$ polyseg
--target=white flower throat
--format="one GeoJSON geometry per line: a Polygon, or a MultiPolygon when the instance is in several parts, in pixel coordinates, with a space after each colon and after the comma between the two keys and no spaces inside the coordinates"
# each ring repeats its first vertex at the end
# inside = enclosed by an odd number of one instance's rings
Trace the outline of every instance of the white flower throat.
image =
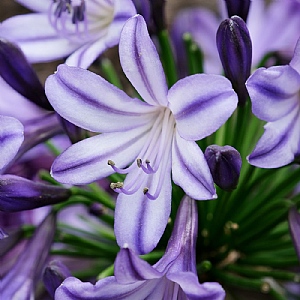
{"type": "Polygon", "coordinates": [[[151,200],[155,200],[159,195],[167,172],[170,159],[171,149],[175,126],[175,120],[169,108],[163,108],[159,107],[157,117],[154,121],[152,126],[146,134],[148,135],[146,143],[143,146],[135,162],[126,168],[122,169],[118,168],[112,160],[108,160],[108,164],[118,173],[123,174],[134,172],[134,176],[124,182],[111,183],[111,188],[117,192],[129,195],[136,193],[138,190],[142,189],[143,193],[151,200]],[[154,180],[153,176],[157,176],[155,180],[154,180]]]}

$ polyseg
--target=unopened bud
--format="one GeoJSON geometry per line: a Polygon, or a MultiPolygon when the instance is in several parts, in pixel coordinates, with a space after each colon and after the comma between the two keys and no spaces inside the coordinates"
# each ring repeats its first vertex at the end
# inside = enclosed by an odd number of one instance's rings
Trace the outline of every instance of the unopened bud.
{"type": "Polygon", "coordinates": [[[224,146],[212,145],[207,147],[204,154],[212,175],[214,182],[221,188],[225,190],[232,190],[236,188],[238,183],[242,162],[241,157],[238,151],[234,148],[230,146],[224,146]]]}
{"type": "Polygon", "coordinates": [[[226,5],[229,18],[235,15],[241,17],[246,23],[248,15],[251,2],[250,0],[225,0],[226,5]]]}
{"type": "Polygon", "coordinates": [[[233,87],[239,98],[239,105],[245,104],[248,94],[245,84],[246,81],[250,75],[252,56],[252,44],[246,24],[243,19],[237,16],[234,16],[229,19],[224,20],[220,25],[218,29],[216,39],[218,51],[224,69],[225,75],[231,82],[233,87]]]}

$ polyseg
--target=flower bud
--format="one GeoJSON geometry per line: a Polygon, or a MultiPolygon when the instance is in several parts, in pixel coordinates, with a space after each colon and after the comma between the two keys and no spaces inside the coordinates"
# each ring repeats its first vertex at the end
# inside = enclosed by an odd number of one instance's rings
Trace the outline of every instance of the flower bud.
{"type": "Polygon", "coordinates": [[[289,227],[292,239],[299,261],[300,261],[300,214],[295,206],[294,206],[290,208],[288,218],[289,227]]]}
{"type": "Polygon", "coordinates": [[[229,191],[235,189],[237,186],[239,178],[242,162],[241,157],[238,151],[234,148],[230,146],[224,146],[212,145],[207,147],[204,154],[212,175],[214,181],[216,185],[225,190],[229,191]]]}
{"type": "Polygon", "coordinates": [[[71,194],[70,190],[64,188],[31,181],[24,178],[12,175],[2,175],[0,178],[0,211],[9,212],[15,212],[20,211],[27,210],[48,205],[55,204],[67,200],[71,194]]]}
{"type": "Polygon", "coordinates": [[[31,65],[30,65],[20,48],[8,41],[0,39],[0,75],[13,89],[26,98],[42,108],[48,110],[54,110],[46,97],[44,89],[31,65]]]}
{"type": "Polygon", "coordinates": [[[54,299],[54,295],[56,290],[66,278],[71,276],[71,274],[69,270],[64,264],[59,261],[51,261],[45,269],[43,275],[43,281],[46,288],[51,297],[54,299]]]}
{"type": "Polygon", "coordinates": [[[98,217],[103,215],[104,211],[104,210],[103,206],[99,203],[98,202],[94,202],[94,204],[93,202],[89,208],[89,213],[94,216],[98,217]]]}
{"type": "Polygon", "coordinates": [[[234,16],[229,19],[224,20],[220,25],[218,29],[216,39],[218,51],[224,69],[225,75],[231,82],[234,89],[238,96],[240,105],[245,104],[248,94],[245,84],[246,81],[250,75],[252,56],[252,44],[248,30],[245,22],[239,16],[234,16]]]}
{"type": "Polygon", "coordinates": [[[241,17],[246,23],[248,15],[251,2],[250,0],[225,0],[226,5],[229,18],[235,15],[241,17]]]}

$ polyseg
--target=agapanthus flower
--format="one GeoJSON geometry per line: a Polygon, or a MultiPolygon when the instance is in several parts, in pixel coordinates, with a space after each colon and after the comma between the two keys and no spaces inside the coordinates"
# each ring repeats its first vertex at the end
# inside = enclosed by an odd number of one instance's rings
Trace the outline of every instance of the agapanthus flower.
{"type": "Polygon", "coordinates": [[[264,127],[265,131],[255,148],[249,157],[250,164],[264,168],[277,168],[291,163],[300,153],[300,38],[295,49],[294,55],[289,65],[280,66],[276,66],[268,68],[261,68],[255,71],[253,75],[248,80],[246,84],[252,103],[252,111],[258,118],[268,122],[264,127]]]}
{"type": "Polygon", "coordinates": [[[125,245],[118,254],[114,265],[115,276],[108,277],[100,280],[94,285],[90,283],[81,281],[73,277],[67,278],[57,290],[55,294],[55,299],[79,299],[83,300],[102,299],[176,299],[219,300],[224,299],[225,293],[220,284],[213,282],[199,283],[196,268],[196,255],[197,221],[198,219],[196,202],[186,196],[182,201],[177,213],[173,231],[164,255],[153,267],[143,260],[125,245]]]}
{"type": "Polygon", "coordinates": [[[39,1],[19,0],[20,3],[37,12],[12,17],[4,21],[0,26],[0,36],[9,39],[19,45],[31,63],[50,61],[61,58],[68,57],[66,63],[70,65],[74,65],[86,68],[105,50],[118,44],[120,32],[126,20],[135,14],[135,8],[131,0],[98,0],[94,1],[76,0],[60,0],[56,1],[50,0],[39,1]]]}
{"type": "Polygon", "coordinates": [[[127,21],[122,32],[120,42],[120,59],[125,74],[145,101],[133,99],[100,77],[86,70],[61,65],[56,73],[48,78],[46,85],[46,93],[49,100],[58,113],[68,120],[91,131],[103,133],[82,141],[74,145],[58,157],[52,167],[52,174],[58,181],[71,184],[86,184],[116,172],[123,174],[128,173],[125,182],[112,183],[111,187],[119,194],[115,214],[115,230],[119,246],[128,243],[130,248],[139,253],[149,252],[155,247],[165,228],[170,213],[171,195],[171,169],[174,182],[183,188],[188,195],[195,199],[211,199],[216,197],[212,178],[202,152],[194,141],[204,138],[219,128],[231,115],[237,104],[237,97],[227,79],[221,76],[198,74],[179,81],[168,91],[165,75],[156,49],[149,36],[144,19],[138,15],[127,21]]]}
{"type": "Polygon", "coordinates": [[[1,286],[0,294],[2,299],[33,299],[36,284],[40,278],[45,263],[48,257],[49,249],[50,249],[55,232],[56,220],[56,214],[50,213],[38,227],[35,233],[29,241],[24,250],[18,258],[16,262],[10,270],[1,280],[1,286]]]}

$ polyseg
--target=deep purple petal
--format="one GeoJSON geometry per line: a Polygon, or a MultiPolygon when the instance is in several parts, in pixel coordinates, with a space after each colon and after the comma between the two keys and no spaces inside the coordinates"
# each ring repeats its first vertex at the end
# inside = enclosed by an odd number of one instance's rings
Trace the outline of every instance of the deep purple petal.
{"type": "Polygon", "coordinates": [[[62,187],[54,186],[28,180],[24,178],[12,175],[0,175],[0,211],[9,212],[15,212],[20,211],[27,210],[57,203],[67,200],[71,195],[70,191],[62,187]]]}
{"type": "Polygon", "coordinates": [[[67,300],[121,300],[142,299],[146,299],[149,294],[155,289],[159,282],[159,279],[153,280],[143,281],[125,285],[117,283],[116,279],[113,277],[108,277],[103,279],[99,281],[94,285],[88,282],[82,282],[76,278],[72,277],[68,277],[63,283],[56,291],[55,295],[55,299],[60,300],[62,299],[67,300]]]}
{"type": "Polygon", "coordinates": [[[230,17],[235,16],[235,15],[241,17],[246,23],[251,1],[252,0],[242,0],[244,1],[236,0],[225,0],[228,13],[229,18],[230,17]]]}
{"type": "Polygon", "coordinates": [[[173,180],[177,185],[181,186],[186,193],[191,197],[195,199],[200,200],[213,199],[217,197],[212,177],[209,168],[202,152],[198,145],[195,142],[183,140],[177,133],[173,141],[172,154],[172,172],[173,180]]]}
{"type": "Polygon", "coordinates": [[[279,66],[271,67],[267,69],[263,68],[258,69],[248,80],[246,84],[251,100],[253,113],[259,118],[266,121],[274,121],[283,117],[289,113],[299,105],[299,98],[298,93],[300,89],[300,76],[292,67],[288,66],[279,66]]]}
{"type": "Polygon", "coordinates": [[[115,214],[115,233],[117,238],[118,246],[123,247],[125,243],[132,250],[139,254],[144,254],[153,250],[156,246],[165,229],[170,214],[171,206],[171,164],[169,160],[165,169],[164,176],[151,175],[143,174],[141,168],[128,174],[124,183],[125,188],[127,183],[133,180],[141,181],[141,188],[133,195],[128,195],[120,194],[117,199],[115,214]],[[162,187],[157,199],[151,201],[143,192],[143,188],[148,187],[150,192],[152,192],[162,179],[163,180],[162,187]],[[134,174],[139,171],[140,173],[134,174]]]}
{"type": "Polygon", "coordinates": [[[230,81],[222,76],[216,75],[197,74],[192,76],[187,77],[177,82],[170,90],[168,96],[169,106],[176,120],[176,127],[181,137],[188,140],[199,140],[211,134],[224,124],[234,111],[237,105],[237,97],[231,86],[230,81]]]}
{"type": "Polygon", "coordinates": [[[18,151],[20,146],[22,143],[24,138],[23,133],[23,129],[24,131],[22,124],[18,120],[11,117],[0,116],[0,143],[1,147],[0,166],[0,170],[4,168],[14,157],[18,151]]]}
{"type": "Polygon", "coordinates": [[[178,284],[182,289],[186,293],[187,299],[194,300],[221,300],[225,299],[225,291],[219,283],[213,282],[208,282],[201,284],[199,283],[197,275],[191,272],[177,272],[175,273],[168,273],[167,276],[168,279],[178,284]]]}
{"type": "Polygon", "coordinates": [[[35,285],[40,276],[45,263],[55,234],[56,216],[51,212],[44,220],[40,226],[36,229],[35,233],[29,241],[24,252],[22,252],[17,261],[8,273],[6,274],[1,283],[5,288],[2,292],[1,296],[4,299],[30,299],[33,295],[35,285]]]}
{"type": "Polygon", "coordinates": [[[294,245],[297,255],[300,261],[300,215],[296,207],[293,206],[289,211],[288,219],[290,232],[294,245]]]}
{"type": "Polygon", "coordinates": [[[124,72],[132,84],[146,102],[152,105],[167,105],[167,90],[168,90],[163,68],[154,44],[153,43],[150,38],[147,30],[147,26],[142,16],[138,15],[125,22],[126,23],[122,31],[119,47],[120,57],[121,64],[124,72]]]}
{"type": "Polygon", "coordinates": [[[196,244],[198,229],[198,214],[196,202],[187,196],[185,196],[182,200],[178,209],[171,237],[170,238],[164,255],[154,266],[158,271],[170,273],[175,272],[192,272],[197,275],[196,266],[196,244]]]}
{"type": "Polygon", "coordinates": [[[258,142],[253,152],[249,155],[248,160],[250,164],[263,168],[277,168],[288,164],[292,162],[296,156],[300,154],[300,107],[291,112],[277,121],[268,123],[264,126],[265,130],[264,134],[258,142]]]}
{"type": "Polygon", "coordinates": [[[107,176],[115,172],[109,164],[108,166],[108,160],[112,160],[118,168],[123,168],[134,161],[141,149],[147,138],[147,127],[143,127],[126,132],[126,134],[120,133],[101,134],[81,141],[73,145],[60,155],[53,163],[51,172],[54,178],[60,182],[72,184],[83,184],[90,183],[96,180],[107,176]]]}
{"type": "Polygon", "coordinates": [[[29,64],[21,50],[14,44],[4,40],[0,40],[0,76],[14,89],[23,96],[28,99],[42,108],[49,110],[52,110],[52,108],[46,97],[44,89],[31,65],[29,64]]]}
{"type": "Polygon", "coordinates": [[[150,279],[154,279],[162,277],[163,275],[155,269],[131,250],[128,248],[121,248],[121,249],[116,258],[114,267],[114,271],[115,277],[118,283],[123,284],[128,284],[150,279]]]}
{"type": "Polygon", "coordinates": [[[57,72],[46,80],[46,93],[51,103],[57,112],[64,118],[80,127],[97,132],[102,132],[125,131],[149,123],[152,118],[154,109],[145,103],[137,99],[132,99],[123,92],[97,75],[84,69],[60,65],[57,72]]]}

